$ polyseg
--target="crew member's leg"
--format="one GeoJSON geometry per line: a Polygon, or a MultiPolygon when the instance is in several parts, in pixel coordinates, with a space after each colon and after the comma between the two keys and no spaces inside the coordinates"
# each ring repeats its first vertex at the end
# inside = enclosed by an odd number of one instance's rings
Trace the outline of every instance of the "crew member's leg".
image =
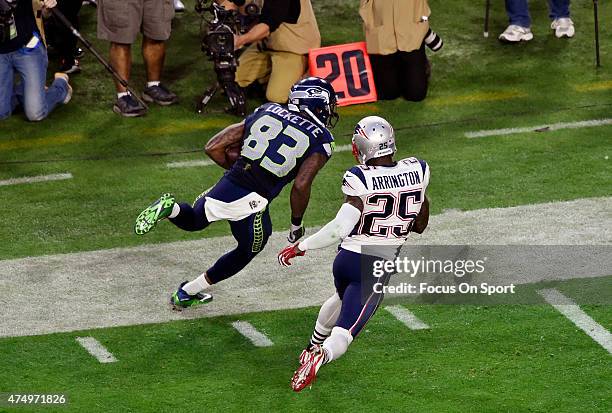
{"type": "Polygon", "coordinates": [[[398,67],[397,53],[387,55],[371,54],[370,58],[378,99],[383,100],[390,100],[398,98],[401,94],[400,83],[400,78],[401,74],[398,67]]]}
{"type": "MultiPolygon", "coordinates": [[[[132,62],[131,47],[141,29],[143,12],[143,0],[104,0],[99,2],[97,9],[97,34],[99,38],[110,42],[110,64],[123,79],[129,82],[130,78],[132,62]]],[[[115,79],[117,98],[113,106],[113,111],[125,117],[135,117],[144,115],[147,111],[127,90],[124,86],[115,79]]]]}
{"type": "MultiPolygon", "coordinates": [[[[59,22],[56,22],[58,35],[58,42],[57,47],[60,59],[60,71],[69,74],[77,73],[81,71],[78,59],[75,58],[77,47],[77,39],[68,28],[59,22]]],[[[59,9],[75,28],[79,29],[79,21],[78,17],[82,4],[82,0],[59,0],[57,6],[59,9]]]]}
{"type": "Polygon", "coordinates": [[[271,71],[271,62],[270,55],[266,52],[258,50],[259,45],[256,43],[248,47],[240,57],[235,79],[238,85],[243,88],[246,88],[254,82],[269,76],[271,71]]]}
{"type": "Polygon", "coordinates": [[[506,9],[509,20],[509,25],[499,37],[500,42],[515,43],[522,41],[528,41],[532,39],[533,35],[530,28],[531,24],[531,19],[529,14],[527,0],[505,0],[506,9]]]}
{"type": "Polygon", "coordinates": [[[569,38],[574,36],[575,32],[574,24],[570,17],[570,0],[548,0],[550,12],[549,16],[552,21],[551,24],[551,29],[553,29],[557,38],[567,37],[569,38]]]}
{"type": "Polygon", "coordinates": [[[413,101],[421,101],[426,98],[428,87],[428,64],[424,44],[420,49],[409,52],[398,52],[398,57],[400,78],[400,86],[402,95],[406,100],[413,101]]]}
{"type": "Polygon", "coordinates": [[[528,28],[531,26],[531,19],[528,8],[528,4],[527,0],[505,0],[505,5],[510,25],[516,25],[521,27],[528,28]]]}
{"type": "Polygon", "coordinates": [[[8,53],[4,54],[0,54],[0,91],[2,91],[0,94],[0,120],[7,118],[11,115],[16,105],[16,99],[14,96],[14,88],[13,84],[14,80],[14,73],[12,61],[12,57],[13,53],[8,53]]]}
{"type": "Polygon", "coordinates": [[[166,47],[166,42],[169,38],[171,33],[171,23],[175,14],[173,2],[169,0],[144,0],[144,4],[142,26],[143,37],[142,52],[146,70],[147,81],[145,89],[143,91],[143,99],[148,102],[154,102],[160,105],[165,106],[178,102],[178,97],[160,82],[165,59],[166,47]]]}
{"type": "Polygon", "coordinates": [[[306,56],[287,52],[271,52],[272,69],[266,90],[266,96],[268,101],[283,104],[287,102],[289,92],[292,86],[303,77],[306,70],[306,65],[307,61],[306,56]]]}
{"type": "Polygon", "coordinates": [[[69,90],[68,78],[67,75],[57,75],[50,87],[46,89],[45,86],[47,65],[48,61],[45,47],[40,40],[37,46],[31,49],[25,48],[14,54],[13,59],[13,63],[16,71],[20,74],[22,83],[15,89],[17,98],[22,104],[27,118],[31,121],[39,121],[47,117],[50,112],[59,104],[68,100],[69,90]]]}

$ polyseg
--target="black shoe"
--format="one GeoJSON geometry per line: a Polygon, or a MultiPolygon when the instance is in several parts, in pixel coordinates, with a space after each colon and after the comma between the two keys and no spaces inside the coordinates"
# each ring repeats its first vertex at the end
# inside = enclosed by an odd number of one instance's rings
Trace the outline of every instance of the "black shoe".
{"type": "Polygon", "coordinates": [[[82,48],[78,47],[77,46],[74,56],[75,59],[82,59],[85,54],[85,52],[82,48]]]}
{"type": "Polygon", "coordinates": [[[59,72],[65,73],[68,74],[76,74],[81,72],[81,68],[78,59],[66,60],[63,59],[60,63],[60,67],[59,72]]]}
{"type": "Polygon", "coordinates": [[[160,84],[156,86],[146,87],[143,92],[143,100],[148,103],[154,102],[162,106],[167,106],[176,103],[178,99],[177,95],[170,91],[164,86],[160,82],[160,84]]]}
{"type": "Polygon", "coordinates": [[[125,117],[137,117],[145,115],[147,113],[147,109],[143,106],[130,94],[129,94],[117,99],[117,100],[113,106],[113,111],[118,114],[125,117]]]}

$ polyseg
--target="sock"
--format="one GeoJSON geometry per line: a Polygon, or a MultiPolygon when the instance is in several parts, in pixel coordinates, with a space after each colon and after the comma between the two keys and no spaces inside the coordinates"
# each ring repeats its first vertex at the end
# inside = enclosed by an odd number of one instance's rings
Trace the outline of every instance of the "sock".
{"type": "Polygon", "coordinates": [[[167,217],[170,218],[174,218],[178,216],[180,212],[180,207],[178,203],[174,203],[173,208],[171,214],[167,217]]]}
{"type": "Polygon", "coordinates": [[[123,96],[128,96],[129,94],[129,92],[125,91],[127,92],[121,92],[117,93],[117,97],[120,98],[125,97],[123,96]]]}
{"type": "Polygon", "coordinates": [[[160,84],[160,81],[149,81],[146,83],[146,87],[150,87],[157,86],[160,84]]]}
{"type": "Polygon", "coordinates": [[[332,329],[331,335],[324,341],[322,348],[325,353],[324,364],[328,363],[341,357],[347,350],[353,340],[352,336],[348,330],[337,326],[332,329]]]}
{"type": "Polygon", "coordinates": [[[322,344],[323,342],[330,334],[337,321],[340,311],[342,302],[336,292],[334,295],[327,300],[322,306],[319,312],[313,333],[310,340],[309,347],[316,344],[322,344]]]}
{"type": "Polygon", "coordinates": [[[203,273],[193,281],[189,282],[183,286],[183,290],[190,295],[195,295],[203,290],[211,286],[205,279],[206,273],[203,273]]]}

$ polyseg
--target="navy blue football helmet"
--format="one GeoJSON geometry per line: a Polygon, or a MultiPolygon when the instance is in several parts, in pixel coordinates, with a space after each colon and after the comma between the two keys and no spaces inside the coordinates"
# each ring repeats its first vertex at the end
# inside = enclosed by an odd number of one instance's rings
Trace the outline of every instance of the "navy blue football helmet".
{"type": "Polygon", "coordinates": [[[316,123],[322,126],[330,129],[334,127],[340,117],[336,111],[337,99],[336,94],[330,83],[323,79],[316,77],[309,77],[295,83],[291,88],[288,99],[288,110],[304,113],[316,123]]]}

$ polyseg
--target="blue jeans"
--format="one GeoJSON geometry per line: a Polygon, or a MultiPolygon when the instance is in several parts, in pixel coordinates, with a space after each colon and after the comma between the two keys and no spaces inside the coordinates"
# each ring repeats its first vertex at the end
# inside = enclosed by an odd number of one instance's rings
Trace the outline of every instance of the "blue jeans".
{"type": "Polygon", "coordinates": [[[4,54],[0,54],[0,120],[8,118],[18,105],[22,106],[27,118],[31,121],[39,121],[47,117],[57,104],[63,102],[68,93],[68,84],[62,79],[55,79],[49,88],[45,91],[46,74],[48,61],[45,46],[40,42],[34,49],[23,48],[14,52],[4,54]],[[14,81],[16,72],[21,77],[21,81],[14,85],[14,81]]]}
{"type": "MultiPolygon", "coordinates": [[[[531,20],[528,8],[528,4],[527,0],[505,0],[505,4],[510,24],[516,25],[527,28],[531,26],[531,20]]],[[[570,0],[548,0],[549,8],[550,12],[549,16],[551,20],[558,18],[566,17],[570,16],[569,6],[570,0]]]]}

